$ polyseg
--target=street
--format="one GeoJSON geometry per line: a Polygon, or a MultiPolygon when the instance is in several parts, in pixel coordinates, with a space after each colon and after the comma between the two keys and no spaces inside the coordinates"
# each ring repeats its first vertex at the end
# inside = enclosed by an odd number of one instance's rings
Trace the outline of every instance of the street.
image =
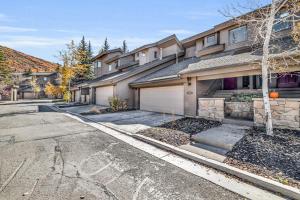
{"type": "Polygon", "coordinates": [[[94,128],[80,123],[59,113],[44,112],[38,113],[36,105],[20,105],[1,105],[0,114],[0,186],[4,184],[13,173],[15,175],[0,193],[0,199],[81,199],[131,199],[135,200],[144,199],[245,199],[237,195],[199,177],[191,174],[168,163],[133,147],[94,128]]]}

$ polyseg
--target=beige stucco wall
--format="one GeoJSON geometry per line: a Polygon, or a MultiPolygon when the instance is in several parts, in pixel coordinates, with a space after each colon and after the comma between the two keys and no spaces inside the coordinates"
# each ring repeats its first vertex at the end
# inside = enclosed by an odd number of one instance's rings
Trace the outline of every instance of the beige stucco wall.
{"type": "Polygon", "coordinates": [[[205,96],[210,94],[208,93],[222,88],[221,87],[222,85],[220,80],[211,80],[197,81],[197,77],[192,77],[189,84],[186,78],[184,85],[184,96],[185,104],[184,102],[185,108],[185,115],[194,117],[197,116],[198,102],[198,98],[205,96]]]}
{"type": "MultiPolygon", "coordinates": [[[[300,99],[289,99],[281,98],[279,99],[270,99],[270,103],[272,112],[272,119],[274,127],[291,129],[300,130],[300,120],[299,122],[300,114],[300,99]]],[[[263,126],[265,122],[264,111],[264,105],[262,99],[253,99],[254,101],[254,119],[255,125],[259,126],[263,126]]]]}
{"type": "Polygon", "coordinates": [[[191,46],[193,47],[186,48],[185,53],[185,57],[188,58],[196,56],[196,46],[191,46]]]}
{"type": "Polygon", "coordinates": [[[162,57],[164,57],[175,54],[179,52],[180,52],[180,47],[176,44],[174,44],[170,46],[162,49],[162,57]]]}
{"type": "Polygon", "coordinates": [[[120,52],[114,52],[116,53],[111,53],[104,56],[94,61],[94,63],[100,61],[102,64],[103,65],[99,68],[94,68],[95,73],[94,71],[96,77],[102,76],[102,75],[114,72],[117,70],[116,67],[118,62],[117,60],[111,63],[107,64],[106,61],[118,55],[122,55],[121,54],[120,52]],[[109,69],[109,64],[112,64],[112,69],[111,71],[107,70],[109,69]]]}

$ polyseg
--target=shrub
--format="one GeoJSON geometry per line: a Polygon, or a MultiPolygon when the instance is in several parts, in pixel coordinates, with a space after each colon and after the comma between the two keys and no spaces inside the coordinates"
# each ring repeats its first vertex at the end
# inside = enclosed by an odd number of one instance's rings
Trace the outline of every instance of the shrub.
{"type": "Polygon", "coordinates": [[[109,100],[110,109],[114,112],[120,111],[122,110],[126,110],[128,109],[128,105],[126,100],[121,100],[119,97],[115,96],[114,97],[110,97],[109,100]]]}

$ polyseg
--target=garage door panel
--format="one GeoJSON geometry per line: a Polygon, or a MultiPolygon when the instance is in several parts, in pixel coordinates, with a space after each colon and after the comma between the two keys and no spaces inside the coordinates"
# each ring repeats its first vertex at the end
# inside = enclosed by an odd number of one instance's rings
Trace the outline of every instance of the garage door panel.
{"type": "Polygon", "coordinates": [[[164,87],[146,88],[142,88],[140,94],[140,109],[142,110],[158,112],[174,114],[183,115],[184,113],[184,90],[183,86],[170,86],[168,87],[164,87]]]}
{"type": "Polygon", "coordinates": [[[100,87],[96,88],[96,104],[99,105],[109,106],[109,101],[107,100],[111,97],[113,97],[113,86],[108,86],[106,87],[100,87]]]}

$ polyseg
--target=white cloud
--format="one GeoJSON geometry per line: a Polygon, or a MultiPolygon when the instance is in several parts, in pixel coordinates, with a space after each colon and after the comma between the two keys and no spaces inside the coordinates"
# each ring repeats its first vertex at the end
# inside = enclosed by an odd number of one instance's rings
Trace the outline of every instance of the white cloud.
{"type": "Polygon", "coordinates": [[[172,34],[183,35],[194,34],[194,32],[184,29],[165,29],[167,30],[162,30],[159,32],[163,33],[172,34]]]}
{"type": "Polygon", "coordinates": [[[31,28],[16,27],[10,26],[0,26],[0,33],[11,33],[26,32],[33,32],[37,31],[37,29],[31,28]]]}
{"type": "Polygon", "coordinates": [[[23,36],[5,36],[7,37],[3,37],[2,42],[0,39],[0,44],[13,48],[28,47],[26,48],[35,47],[43,47],[47,48],[50,46],[56,46],[63,45],[67,43],[71,40],[73,39],[75,40],[79,40],[79,38],[57,38],[43,37],[23,36]]]}

